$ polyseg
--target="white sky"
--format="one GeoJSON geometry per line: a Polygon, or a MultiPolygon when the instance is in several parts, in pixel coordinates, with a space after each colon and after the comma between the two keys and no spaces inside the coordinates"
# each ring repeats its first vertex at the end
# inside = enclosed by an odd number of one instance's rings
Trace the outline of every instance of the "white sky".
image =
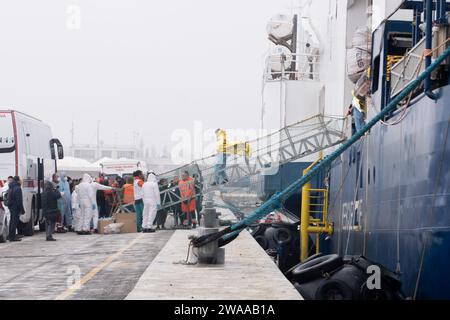
{"type": "Polygon", "coordinates": [[[146,145],[155,144],[159,147],[170,142],[171,133],[178,128],[192,129],[194,120],[201,120],[205,128],[259,128],[261,102],[261,80],[265,53],[268,47],[266,24],[272,15],[288,9],[292,0],[165,0],[1,0],[0,5],[0,107],[13,108],[36,116],[52,126],[54,136],[59,137],[69,147],[71,121],[75,122],[75,143],[95,143],[97,119],[101,119],[101,138],[107,143],[132,143],[133,129],[143,134],[146,145]],[[78,5],[81,10],[81,30],[71,30],[66,26],[68,18],[66,11],[70,5],[78,5]]]}

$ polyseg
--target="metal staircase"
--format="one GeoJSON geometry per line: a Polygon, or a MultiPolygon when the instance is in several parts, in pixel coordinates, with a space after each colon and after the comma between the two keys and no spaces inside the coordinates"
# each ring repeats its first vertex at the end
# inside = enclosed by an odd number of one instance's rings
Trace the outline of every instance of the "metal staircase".
{"type": "MultiPolygon", "coordinates": [[[[178,177],[182,171],[186,170],[191,173],[197,173],[196,186],[198,190],[197,198],[211,192],[222,190],[226,187],[245,185],[251,177],[258,175],[269,175],[276,174],[280,166],[300,159],[337,145],[345,141],[344,128],[345,118],[325,115],[318,115],[288,126],[272,134],[247,142],[250,147],[250,154],[240,153],[232,154],[227,157],[227,163],[225,171],[229,182],[218,186],[214,185],[215,177],[215,155],[198,160],[177,169],[159,175],[159,179],[166,179],[170,182],[174,177],[178,177]]],[[[178,187],[172,186],[161,192],[162,208],[168,208],[182,202],[178,187]]]]}

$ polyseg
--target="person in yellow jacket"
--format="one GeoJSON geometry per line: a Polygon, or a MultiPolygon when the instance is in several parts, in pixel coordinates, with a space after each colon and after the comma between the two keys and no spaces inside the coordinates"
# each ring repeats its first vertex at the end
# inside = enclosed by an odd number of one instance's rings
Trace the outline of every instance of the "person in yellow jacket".
{"type": "Polygon", "coordinates": [[[215,180],[213,185],[216,185],[228,183],[228,178],[226,173],[227,147],[227,138],[225,130],[221,129],[217,129],[215,133],[216,133],[217,148],[216,160],[215,171],[215,180]]]}
{"type": "Polygon", "coordinates": [[[348,114],[353,116],[354,121],[355,125],[355,130],[354,134],[359,131],[363,128],[365,124],[366,108],[366,104],[365,99],[357,95],[356,95],[355,91],[352,91],[352,97],[353,95],[352,103],[349,108],[349,110],[348,114]]]}

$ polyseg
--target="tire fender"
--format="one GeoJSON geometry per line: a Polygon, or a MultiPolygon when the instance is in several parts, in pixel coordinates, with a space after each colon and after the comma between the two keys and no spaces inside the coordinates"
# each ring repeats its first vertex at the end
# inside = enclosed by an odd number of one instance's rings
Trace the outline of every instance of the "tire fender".
{"type": "Polygon", "coordinates": [[[323,282],[316,292],[315,297],[316,300],[353,300],[353,292],[351,288],[347,284],[342,281],[338,280],[327,280],[323,282]]]}
{"type": "Polygon", "coordinates": [[[335,270],[344,265],[343,259],[338,255],[332,255],[322,256],[302,264],[292,271],[293,279],[300,284],[303,284],[312,280],[322,277],[324,273],[329,273],[335,270]]]}
{"type": "Polygon", "coordinates": [[[256,237],[255,238],[255,239],[261,247],[265,250],[267,250],[269,245],[268,246],[268,242],[267,239],[263,236],[258,236],[256,237]]]}
{"type": "Polygon", "coordinates": [[[302,264],[306,263],[320,257],[325,256],[321,252],[310,257],[303,262],[299,264],[296,265],[286,272],[285,275],[289,280],[292,275],[292,272],[302,264]]]}
{"type": "Polygon", "coordinates": [[[284,228],[279,228],[278,230],[277,228],[274,234],[274,240],[279,244],[285,245],[291,243],[291,242],[293,239],[291,232],[288,229],[284,228]]]}

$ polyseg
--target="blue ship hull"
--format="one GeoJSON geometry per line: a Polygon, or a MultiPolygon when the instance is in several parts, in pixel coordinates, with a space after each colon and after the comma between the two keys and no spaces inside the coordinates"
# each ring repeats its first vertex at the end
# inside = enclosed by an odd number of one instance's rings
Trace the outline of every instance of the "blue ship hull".
{"type": "MultiPolygon", "coordinates": [[[[340,160],[335,162],[331,171],[330,190],[330,217],[336,230],[328,244],[330,251],[342,255],[362,255],[400,274],[403,285],[403,291],[406,296],[421,299],[450,299],[450,89],[450,85],[440,89],[440,97],[436,102],[425,96],[408,109],[406,118],[397,126],[388,126],[380,124],[373,128],[370,134],[345,153],[340,160]]],[[[395,121],[400,115],[392,117],[389,122],[395,121]]]]}

